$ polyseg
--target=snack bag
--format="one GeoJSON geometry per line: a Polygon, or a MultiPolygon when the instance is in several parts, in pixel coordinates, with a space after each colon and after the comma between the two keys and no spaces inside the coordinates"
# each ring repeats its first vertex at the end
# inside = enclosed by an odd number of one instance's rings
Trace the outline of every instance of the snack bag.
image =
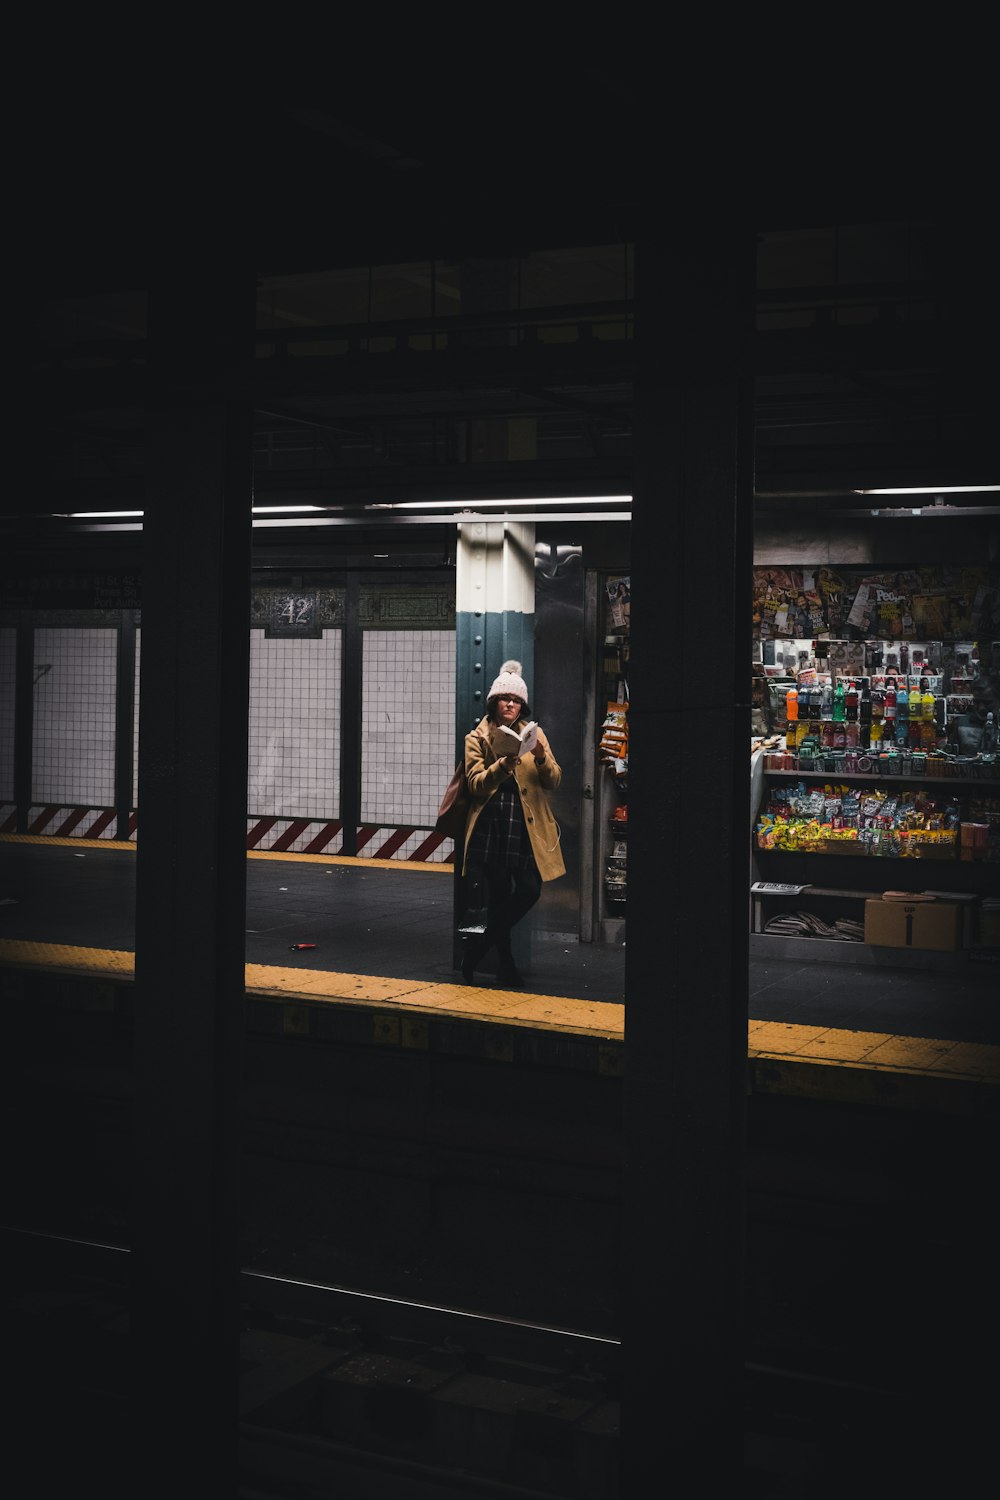
{"type": "Polygon", "coordinates": [[[599,748],[602,753],[616,759],[625,759],[627,755],[627,703],[608,702],[606,714],[602,727],[602,735],[599,748]]]}

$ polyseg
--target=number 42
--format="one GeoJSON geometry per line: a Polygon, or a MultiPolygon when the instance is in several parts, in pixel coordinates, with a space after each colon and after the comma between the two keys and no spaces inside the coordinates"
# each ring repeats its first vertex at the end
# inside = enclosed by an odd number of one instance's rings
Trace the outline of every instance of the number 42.
{"type": "Polygon", "coordinates": [[[289,625],[299,625],[308,622],[313,600],[307,598],[290,596],[279,613],[279,617],[285,619],[289,625]]]}

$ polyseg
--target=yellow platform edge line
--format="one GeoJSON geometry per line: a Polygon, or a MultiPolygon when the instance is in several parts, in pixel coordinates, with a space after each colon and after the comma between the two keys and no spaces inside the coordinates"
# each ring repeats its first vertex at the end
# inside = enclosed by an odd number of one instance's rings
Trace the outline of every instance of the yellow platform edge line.
{"type": "MultiPolygon", "coordinates": [[[[248,997],[302,1005],[340,1005],[487,1022],[497,1025],[569,1032],[613,1042],[623,1037],[624,1005],[523,992],[486,989],[459,983],[407,980],[403,978],[246,964],[246,992],[248,997]]],[[[65,974],[92,979],[133,981],[136,957],[131,951],[96,949],[13,940],[0,940],[0,966],[65,974]]]]}
{"type": "Polygon", "coordinates": [[[415,861],[403,859],[380,859],[372,857],[294,853],[266,850],[247,850],[247,857],[251,859],[298,861],[346,866],[356,868],[407,869],[419,871],[437,871],[454,874],[454,864],[447,861],[415,861]]]}
{"type": "Polygon", "coordinates": [[[9,833],[2,833],[0,837],[0,843],[43,845],[56,847],[93,848],[136,851],[136,842],[102,838],[90,839],[82,837],[62,837],[9,833]]]}
{"type": "MultiPolygon", "coordinates": [[[[416,861],[405,859],[381,859],[373,857],[317,854],[254,849],[246,851],[248,859],[294,861],[353,867],[454,873],[454,863],[450,861],[416,861]]],[[[0,843],[30,844],[58,847],[91,848],[136,851],[137,840],[125,841],[101,838],[95,839],[5,833],[0,835],[0,843]]]]}
{"type": "MultiPolygon", "coordinates": [[[[517,991],[503,991],[446,982],[418,982],[397,978],[247,964],[247,994],[253,998],[306,1005],[339,1004],[524,1027],[599,1037],[609,1042],[625,1040],[625,1004],[572,999],[517,991]]],[[[812,1067],[835,1066],[888,1075],[1000,1083],[1000,1046],[761,1021],[748,1021],[748,1057],[751,1062],[798,1063],[812,1067]]],[[[107,950],[0,939],[0,966],[58,971],[85,977],[130,981],[134,976],[134,954],[130,951],[107,950]]]]}

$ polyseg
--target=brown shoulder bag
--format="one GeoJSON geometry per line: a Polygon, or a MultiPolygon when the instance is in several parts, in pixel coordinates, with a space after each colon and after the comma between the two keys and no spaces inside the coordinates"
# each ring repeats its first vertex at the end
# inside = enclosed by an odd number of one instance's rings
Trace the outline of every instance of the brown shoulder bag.
{"type": "Polygon", "coordinates": [[[457,842],[463,837],[471,801],[465,776],[464,757],[458,763],[442,797],[435,824],[435,830],[457,842]]]}

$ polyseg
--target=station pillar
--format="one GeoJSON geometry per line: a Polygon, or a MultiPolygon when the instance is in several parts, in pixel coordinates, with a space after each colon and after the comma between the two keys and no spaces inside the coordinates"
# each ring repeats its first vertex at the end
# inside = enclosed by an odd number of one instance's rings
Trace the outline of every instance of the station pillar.
{"type": "MultiPolygon", "coordinates": [[[[476,520],[459,523],[456,551],[456,759],[462,755],[465,737],[485,714],[488,690],[504,662],[511,659],[519,661],[530,695],[532,688],[534,664],[534,524],[525,522],[476,520]]],[[[461,879],[462,848],[455,848],[455,882],[454,967],[461,967],[462,928],[481,926],[483,916],[482,892],[477,882],[461,879]]]]}

